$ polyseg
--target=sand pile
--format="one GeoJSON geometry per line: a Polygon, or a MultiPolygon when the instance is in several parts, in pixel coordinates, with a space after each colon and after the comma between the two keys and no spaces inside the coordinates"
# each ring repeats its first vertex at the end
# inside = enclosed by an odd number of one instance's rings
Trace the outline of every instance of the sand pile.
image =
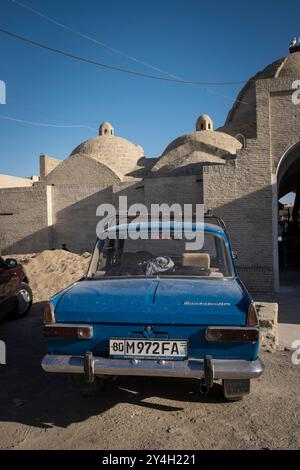
{"type": "Polygon", "coordinates": [[[91,254],[86,252],[80,255],[62,250],[46,250],[38,254],[10,255],[9,256],[18,260],[23,266],[30,279],[30,285],[33,291],[34,297],[34,301],[37,302],[44,300],[48,300],[52,295],[66,287],[86,274],[90,259],[91,254]]]}

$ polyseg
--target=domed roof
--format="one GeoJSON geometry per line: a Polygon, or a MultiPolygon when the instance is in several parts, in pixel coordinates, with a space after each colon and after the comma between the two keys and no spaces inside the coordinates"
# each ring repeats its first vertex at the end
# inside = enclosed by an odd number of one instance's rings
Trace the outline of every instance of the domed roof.
{"type": "MultiPolygon", "coordinates": [[[[144,156],[144,152],[142,147],[131,142],[121,137],[104,133],[100,135],[89,139],[85,141],[78,146],[71,152],[70,156],[83,155],[90,157],[108,166],[119,175],[125,175],[136,167],[140,158],[144,156]]],[[[109,123],[104,123],[100,126],[100,130],[109,126],[113,129],[109,123]]]]}
{"type": "Polygon", "coordinates": [[[225,164],[226,157],[229,155],[235,155],[237,150],[242,147],[241,143],[231,135],[221,132],[209,130],[202,130],[190,134],[186,134],[176,139],[168,145],[162,155],[152,169],[150,175],[153,176],[176,175],[183,175],[196,173],[203,165],[216,164],[225,164]]]}
{"type": "Polygon", "coordinates": [[[251,78],[249,80],[242,89],[238,95],[236,100],[233,106],[229,112],[224,126],[219,129],[234,135],[241,133],[247,138],[251,138],[256,137],[256,104],[255,81],[257,80],[275,78],[293,77],[297,78],[300,74],[300,52],[294,52],[270,64],[251,78]]]}
{"type": "Polygon", "coordinates": [[[178,147],[184,144],[189,143],[201,143],[205,145],[209,145],[214,147],[219,148],[230,153],[235,153],[236,149],[240,147],[240,143],[232,136],[222,132],[209,130],[203,130],[201,131],[197,131],[193,133],[183,135],[179,137],[174,140],[167,146],[162,155],[166,154],[178,147]]]}

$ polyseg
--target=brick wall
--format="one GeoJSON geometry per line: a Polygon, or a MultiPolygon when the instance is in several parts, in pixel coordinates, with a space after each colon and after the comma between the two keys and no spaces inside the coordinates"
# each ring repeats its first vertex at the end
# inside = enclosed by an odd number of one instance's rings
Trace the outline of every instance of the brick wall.
{"type": "Polygon", "coordinates": [[[99,191],[99,186],[94,186],[85,184],[77,185],[56,185],[52,187],[53,217],[53,225],[51,229],[51,248],[61,248],[62,243],[66,243],[69,249],[76,252],[92,251],[96,238],[96,226],[100,218],[96,216],[96,211],[99,204],[104,203],[113,203],[113,198],[112,187],[104,188],[99,191]]]}
{"type": "Polygon", "coordinates": [[[145,203],[148,207],[152,204],[157,204],[164,203],[171,204],[175,203],[186,204],[201,204],[203,201],[203,193],[202,174],[201,175],[169,177],[164,177],[150,178],[145,180],[145,203]]]}
{"type": "Polygon", "coordinates": [[[47,205],[47,198],[46,187],[41,185],[34,185],[33,187],[27,188],[18,188],[0,189],[0,246],[3,254],[10,253],[27,253],[35,251],[39,251],[48,248],[47,205]]]}
{"type": "Polygon", "coordinates": [[[269,291],[273,289],[273,264],[272,241],[272,193],[270,167],[270,157],[264,148],[259,146],[256,140],[248,140],[246,148],[238,152],[236,160],[229,162],[223,167],[206,167],[203,176],[205,209],[210,209],[225,220],[232,247],[238,254],[236,265],[242,279],[250,290],[269,291]]]}
{"type": "Polygon", "coordinates": [[[61,160],[58,160],[52,157],[50,157],[44,154],[43,154],[41,155],[40,156],[40,176],[41,180],[42,180],[61,163],[61,160]]]}

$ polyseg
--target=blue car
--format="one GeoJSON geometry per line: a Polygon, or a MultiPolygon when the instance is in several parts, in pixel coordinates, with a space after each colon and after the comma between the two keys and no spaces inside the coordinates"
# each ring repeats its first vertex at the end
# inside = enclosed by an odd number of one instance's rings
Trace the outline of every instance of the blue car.
{"type": "Polygon", "coordinates": [[[236,272],[228,237],[222,224],[186,222],[182,224],[174,221],[169,224],[148,221],[139,224],[139,238],[129,237],[130,223],[110,228],[97,240],[87,275],[51,298],[45,309],[43,334],[47,338],[48,350],[42,361],[42,367],[46,372],[70,374],[76,386],[82,394],[90,395],[98,392],[105,379],[111,376],[144,376],[199,379],[199,389],[201,393],[208,393],[215,381],[222,381],[224,397],[230,401],[239,400],[250,391],[250,380],[261,376],[264,367],[259,357],[259,325],[255,305],[236,272]],[[197,250],[190,241],[196,234],[202,241],[197,250]]]}

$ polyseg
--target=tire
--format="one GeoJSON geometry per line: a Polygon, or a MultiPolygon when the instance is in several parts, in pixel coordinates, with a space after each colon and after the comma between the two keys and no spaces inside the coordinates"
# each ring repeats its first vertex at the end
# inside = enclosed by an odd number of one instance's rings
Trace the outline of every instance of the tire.
{"type": "Polygon", "coordinates": [[[32,306],[33,298],[33,296],[32,291],[30,287],[26,282],[22,282],[20,286],[17,298],[17,304],[13,311],[11,312],[10,317],[12,319],[17,319],[24,318],[29,312],[32,306]]]}
{"type": "Polygon", "coordinates": [[[239,380],[228,380],[228,379],[222,381],[223,385],[223,392],[224,398],[228,401],[232,402],[241,401],[246,394],[249,394],[250,390],[250,381],[249,379],[239,380]]]}
{"type": "Polygon", "coordinates": [[[231,402],[235,402],[243,400],[244,395],[241,395],[233,397],[229,397],[224,395],[224,396],[226,400],[226,401],[231,402]]]}
{"type": "Polygon", "coordinates": [[[103,382],[104,381],[99,378],[95,377],[94,382],[90,383],[85,382],[84,375],[82,374],[71,374],[70,376],[72,388],[76,391],[80,393],[82,396],[87,397],[97,396],[102,389],[103,387],[103,382]]]}

